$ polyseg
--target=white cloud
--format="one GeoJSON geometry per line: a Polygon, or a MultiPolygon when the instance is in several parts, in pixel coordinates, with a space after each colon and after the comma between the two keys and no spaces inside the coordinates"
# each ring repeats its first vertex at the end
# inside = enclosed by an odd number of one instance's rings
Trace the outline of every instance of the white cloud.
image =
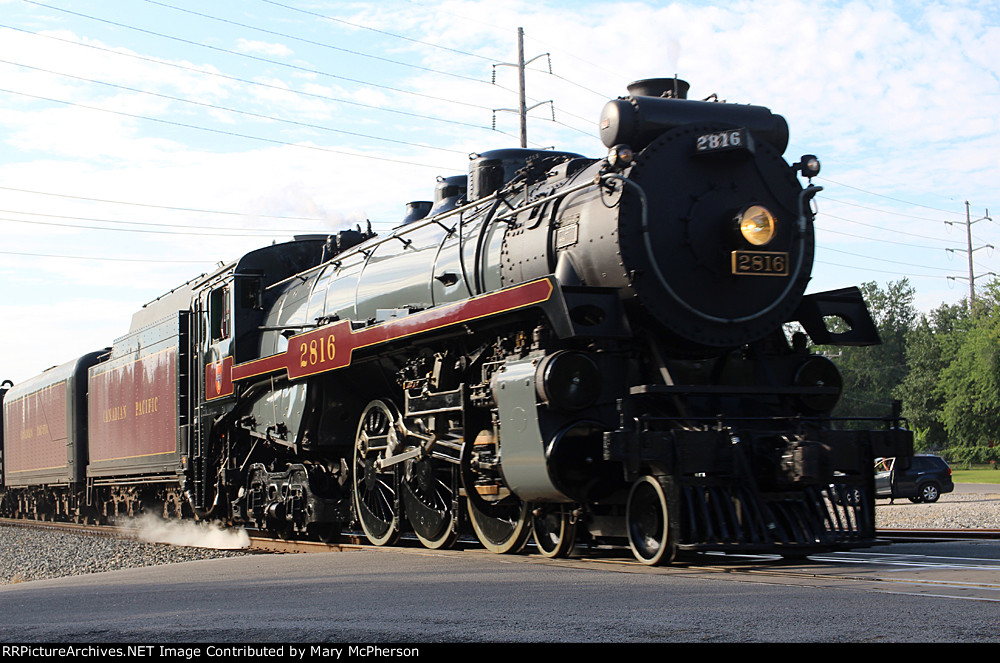
{"type": "Polygon", "coordinates": [[[287,57],[293,55],[293,50],[283,44],[244,39],[240,37],[237,41],[236,51],[246,53],[261,54],[269,56],[287,57]]]}
{"type": "MultiPolygon", "coordinates": [[[[995,137],[1000,134],[1000,16],[995,8],[975,2],[942,2],[925,7],[863,2],[756,0],[705,8],[694,2],[581,3],[568,13],[564,3],[449,0],[438,5],[368,3],[349,20],[480,56],[475,57],[321,21],[288,22],[282,30],[379,54],[482,81],[342,57],[330,50],[271,43],[189,21],[161,27],[164,33],[235,45],[242,54],[294,59],[298,69],[155,39],[128,41],[124,30],[107,31],[61,17],[60,29],[38,35],[0,28],[0,59],[33,67],[0,64],[1,87],[24,94],[0,94],[0,186],[190,209],[184,212],[0,191],[0,209],[196,227],[225,226],[244,233],[256,228],[320,231],[371,220],[386,229],[402,218],[405,202],[430,198],[436,177],[465,169],[467,153],[517,145],[517,117],[501,113],[491,133],[492,110],[516,105],[515,70],[498,68],[498,85],[489,85],[493,63],[516,61],[516,28],[524,26],[526,57],[551,52],[554,77],[540,59],[527,74],[529,103],[553,98],[558,123],[542,107],[531,112],[530,143],[598,156],[603,153],[596,127],[601,106],[638,78],[678,74],[692,83],[692,99],[715,93],[730,102],[762,104],[787,117],[792,132],[788,160],[813,152],[823,160],[819,260],[849,266],[816,265],[814,290],[913,274],[919,300],[929,306],[965,294],[942,276],[963,273],[963,260],[949,262],[943,248],[954,242],[942,220],[964,218],[965,199],[978,211],[994,205],[1000,164],[995,137]],[[257,118],[88,82],[81,78],[347,131],[397,139],[392,143],[257,118]],[[439,122],[295,93],[295,89],[451,122],[439,122]],[[869,260],[823,252],[824,246],[877,257],[869,260]],[[928,245],[928,249],[890,245],[892,239],[928,245]],[[455,151],[422,150],[404,142],[433,145],[455,151]],[[207,214],[197,210],[245,212],[246,216],[207,214]],[[28,94],[67,101],[70,105],[31,99],[28,94]],[[82,106],[95,106],[139,117],[93,111],[82,106]],[[879,257],[918,265],[879,264],[879,257]]],[[[91,320],[73,327],[83,352],[122,333],[133,309],[208,267],[272,240],[88,231],[2,221],[6,250],[36,253],[206,260],[207,265],[79,261],[3,256],[9,286],[0,295],[0,313],[53,332],[43,342],[56,343],[68,320],[91,320]]],[[[32,31],[49,15],[37,7],[24,15],[22,2],[4,5],[32,31]]],[[[977,226],[977,239],[999,245],[993,225],[977,226]]],[[[22,378],[39,368],[23,365],[30,357],[7,357],[22,378]]],[[[984,253],[975,257],[987,271],[1000,261],[984,253]]]]}

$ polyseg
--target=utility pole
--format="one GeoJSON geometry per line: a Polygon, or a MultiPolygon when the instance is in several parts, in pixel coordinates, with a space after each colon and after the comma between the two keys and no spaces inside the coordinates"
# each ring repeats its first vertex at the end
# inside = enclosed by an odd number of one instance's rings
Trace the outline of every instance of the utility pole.
{"type": "MultiPolygon", "coordinates": [[[[991,244],[987,244],[979,247],[973,248],[971,230],[973,224],[983,220],[992,220],[989,215],[988,208],[986,211],[986,215],[975,220],[971,220],[970,203],[965,201],[966,211],[967,249],[965,249],[968,255],[968,277],[970,290],[969,299],[969,310],[972,311],[975,300],[975,293],[974,284],[976,279],[989,275],[997,276],[992,272],[988,272],[977,276],[974,272],[973,255],[974,251],[984,248],[996,248],[991,244]]],[[[949,276],[948,279],[953,280],[966,277],[955,277],[949,276]]],[[[958,249],[945,249],[950,252],[962,251],[958,249]]],[[[954,222],[944,222],[948,225],[954,225],[954,222]]]]}
{"type": "MultiPolygon", "coordinates": [[[[524,58],[524,48],[523,41],[524,33],[523,28],[518,27],[518,64],[508,63],[493,64],[493,83],[496,84],[496,66],[508,66],[517,67],[519,83],[519,105],[517,109],[493,109],[493,126],[495,130],[496,112],[514,112],[519,114],[520,122],[520,147],[527,148],[527,112],[537,107],[547,103],[551,105],[552,101],[545,101],[534,104],[530,107],[526,107],[526,95],[525,72],[526,66],[535,60],[544,57],[549,58],[549,73],[552,73],[550,53],[543,53],[526,62],[524,58]]],[[[554,108],[553,110],[553,121],[554,119],[554,108]]]]}

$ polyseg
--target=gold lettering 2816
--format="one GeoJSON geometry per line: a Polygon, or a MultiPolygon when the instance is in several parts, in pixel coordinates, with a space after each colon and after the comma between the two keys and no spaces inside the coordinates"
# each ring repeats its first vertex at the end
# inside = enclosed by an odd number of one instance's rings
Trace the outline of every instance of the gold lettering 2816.
{"type": "Polygon", "coordinates": [[[335,336],[331,334],[324,338],[312,339],[307,343],[303,342],[300,348],[300,354],[299,361],[300,367],[305,368],[318,365],[323,364],[334,359],[336,351],[335,342],[335,336]]]}

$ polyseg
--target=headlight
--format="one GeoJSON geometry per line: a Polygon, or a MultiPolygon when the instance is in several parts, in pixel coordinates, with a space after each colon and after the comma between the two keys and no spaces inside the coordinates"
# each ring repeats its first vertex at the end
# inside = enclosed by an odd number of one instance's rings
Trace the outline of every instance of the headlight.
{"type": "Polygon", "coordinates": [[[631,148],[627,145],[623,144],[619,144],[610,148],[607,160],[609,166],[614,169],[621,170],[629,166],[634,159],[634,154],[631,148]]]}
{"type": "Polygon", "coordinates": [[[741,212],[737,218],[740,233],[747,242],[755,246],[764,246],[773,240],[777,232],[775,216],[767,209],[759,205],[753,205],[741,212]]]}

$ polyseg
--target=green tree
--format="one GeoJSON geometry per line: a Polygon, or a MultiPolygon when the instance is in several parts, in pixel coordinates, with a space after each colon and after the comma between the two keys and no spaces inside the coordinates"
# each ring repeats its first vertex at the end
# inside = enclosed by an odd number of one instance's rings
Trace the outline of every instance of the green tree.
{"type": "Polygon", "coordinates": [[[965,336],[969,323],[968,304],[964,301],[954,305],[943,304],[926,315],[920,316],[920,320],[906,336],[905,358],[908,369],[907,373],[892,394],[901,401],[903,415],[917,434],[917,447],[921,450],[941,449],[947,446],[948,438],[944,423],[943,412],[945,396],[938,388],[941,373],[951,362],[961,341],[965,336]]]}
{"type": "Polygon", "coordinates": [[[827,347],[821,349],[831,355],[841,371],[844,383],[844,395],[834,412],[834,416],[870,418],[888,416],[891,411],[894,391],[907,375],[906,349],[907,335],[914,326],[918,314],[913,304],[915,291],[906,278],[887,284],[884,290],[875,282],[865,282],[860,287],[882,340],[881,345],[862,347],[827,347]]]}
{"type": "Polygon", "coordinates": [[[944,352],[952,354],[944,357],[946,364],[940,371],[936,394],[942,400],[941,419],[948,436],[949,445],[969,446],[986,445],[996,440],[1000,429],[1000,285],[995,281],[988,286],[969,319],[966,330],[957,330],[947,337],[948,343],[943,345],[944,352]]]}

